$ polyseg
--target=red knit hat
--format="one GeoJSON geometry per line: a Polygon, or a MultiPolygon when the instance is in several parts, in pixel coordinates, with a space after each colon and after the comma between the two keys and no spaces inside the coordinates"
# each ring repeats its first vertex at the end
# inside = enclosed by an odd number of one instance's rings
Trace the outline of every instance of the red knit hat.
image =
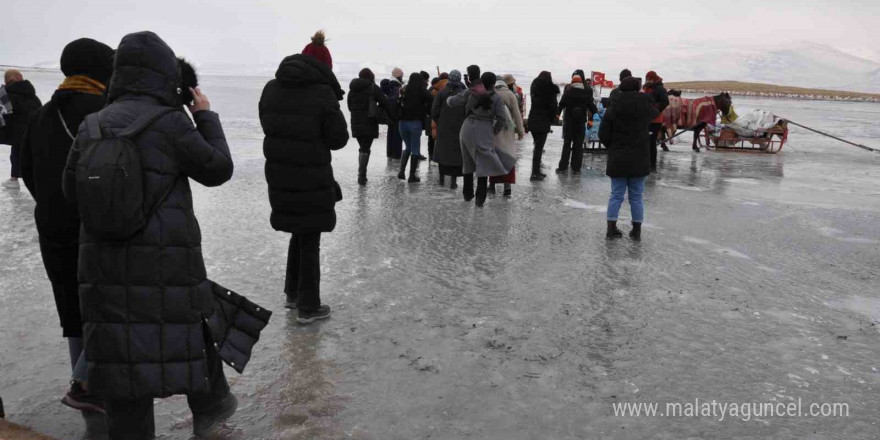
{"type": "Polygon", "coordinates": [[[649,71],[646,75],[646,81],[657,82],[662,82],[662,78],[658,76],[658,74],[654,71],[649,71]]]}
{"type": "Polygon", "coordinates": [[[333,66],[331,54],[325,44],[325,36],[324,31],[318,31],[311,39],[312,42],[306,46],[302,51],[302,55],[308,55],[327,65],[331,70],[333,66]]]}
{"type": "Polygon", "coordinates": [[[573,76],[572,79],[572,84],[577,83],[583,83],[583,79],[579,76],[573,76]]]}

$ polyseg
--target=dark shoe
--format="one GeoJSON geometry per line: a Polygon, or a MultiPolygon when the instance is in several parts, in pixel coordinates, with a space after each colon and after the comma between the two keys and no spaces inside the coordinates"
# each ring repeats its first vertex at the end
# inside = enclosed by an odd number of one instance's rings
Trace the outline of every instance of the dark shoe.
{"type": "Polygon", "coordinates": [[[474,199],[475,195],[474,191],[474,187],[473,174],[463,176],[463,197],[466,202],[469,202],[474,199]]]}
{"type": "Polygon", "coordinates": [[[366,174],[370,156],[370,152],[360,152],[359,155],[358,181],[358,185],[366,185],[367,181],[366,174]]]}
{"type": "Polygon", "coordinates": [[[406,153],[404,153],[401,157],[400,167],[399,172],[397,177],[401,180],[405,180],[406,178],[405,172],[407,163],[410,157],[410,155],[406,153]]]}
{"type": "Polygon", "coordinates": [[[695,152],[699,153],[700,152],[700,148],[697,146],[693,146],[692,148],[695,152]]]}
{"type": "Polygon", "coordinates": [[[616,221],[607,221],[607,229],[606,238],[610,239],[619,238],[623,236],[622,232],[617,228],[616,221]]]}
{"type": "Polygon", "coordinates": [[[662,151],[666,152],[670,151],[667,146],[666,144],[661,144],[661,147],[662,151]]]}
{"type": "Polygon", "coordinates": [[[417,155],[417,159],[419,159],[421,161],[427,160],[427,158],[423,155],[419,155],[418,157],[417,155]]]}
{"type": "Polygon", "coordinates": [[[487,192],[492,194],[496,194],[496,184],[492,183],[488,185],[487,192]]]}
{"type": "Polygon", "coordinates": [[[512,193],[512,189],[510,184],[504,184],[504,189],[503,196],[506,197],[511,197],[512,193]]]}
{"type": "Polygon", "coordinates": [[[418,169],[419,163],[421,159],[418,157],[414,157],[411,159],[411,163],[409,177],[407,181],[409,183],[416,183],[420,182],[420,178],[418,176],[418,169]]]}
{"type": "Polygon", "coordinates": [[[439,175],[439,180],[438,184],[441,186],[444,186],[445,184],[445,176],[442,174],[439,175]]]}
{"type": "Polygon", "coordinates": [[[532,174],[530,178],[530,181],[543,181],[545,178],[545,176],[540,174],[532,174]]]}
{"type": "Polygon", "coordinates": [[[226,420],[230,418],[236,411],[238,403],[236,396],[230,392],[227,396],[215,405],[212,409],[205,413],[193,413],[193,434],[197,437],[208,438],[218,430],[226,420]]]}
{"type": "Polygon", "coordinates": [[[571,175],[576,176],[577,176],[581,175],[581,171],[579,170],[572,170],[571,175]]]}
{"type": "Polygon", "coordinates": [[[330,307],[326,305],[320,305],[318,309],[313,311],[306,311],[302,309],[299,309],[297,321],[299,324],[306,325],[318,320],[326,319],[330,317],[331,311],[330,307]]]}
{"type": "Polygon", "coordinates": [[[635,241],[640,241],[641,235],[641,223],[633,222],[632,224],[633,228],[630,233],[629,236],[635,241]]]}
{"type": "Polygon", "coordinates": [[[102,399],[95,395],[90,394],[87,390],[85,390],[79,382],[73,381],[67,393],[61,400],[64,405],[80,411],[89,412],[106,413],[102,399]]]}
{"type": "Polygon", "coordinates": [[[564,168],[560,167],[562,168],[558,168],[554,171],[558,174],[562,174],[566,172],[567,170],[567,168],[564,168]]]}
{"type": "Polygon", "coordinates": [[[452,176],[449,188],[453,190],[457,189],[458,185],[457,182],[457,178],[456,176],[452,176]]]}
{"type": "Polygon", "coordinates": [[[284,307],[288,309],[295,310],[297,309],[298,305],[298,301],[296,295],[286,294],[286,301],[284,307]]]}
{"type": "Polygon", "coordinates": [[[478,178],[477,187],[475,195],[475,203],[477,207],[483,207],[485,203],[487,196],[487,177],[478,178]]]}

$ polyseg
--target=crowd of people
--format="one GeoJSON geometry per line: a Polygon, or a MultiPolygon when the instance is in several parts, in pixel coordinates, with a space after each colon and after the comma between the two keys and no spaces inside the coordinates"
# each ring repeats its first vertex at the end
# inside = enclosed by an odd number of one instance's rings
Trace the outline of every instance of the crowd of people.
{"type": "MultiPolygon", "coordinates": [[[[15,189],[21,177],[36,203],[35,217],[41,252],[69,352],[72,382],[61,402],[77,410],[106,414],[110,439],[147,439],[154,438],[153,399],[184,393],[193,414],[193,434],[208,437],[237,409],[237,399],[230,391],[221,362],[236,366],[216,349],[216,285],[208,279],[201,251],[201,235],[193,208],[190,180],[212,188],[232,179],[233,162],[220,120],[198,85],[194,69],[153,32],[142,32],[126,35],[115,49],[93,39],[77,39],[62,49],[60,66],[65,78],[44,106],[20,71],[7,70],[0,101],[2,142],[12,144],[12,178],[3,185],[15,189]]],[[[529,179],[543,181],[541,161],[548,134],[562,120],[564,146],[556,172],[580,174],[586,122],[598,111],[589,80],[580,69],[562,91],[548,72],[541,72],[531,84],[531,107],[526,118],[525,96],[512,75],[498,75],[471,64],[464,75],[456,69],[432,79],[426,72],[412,73],[406,82],[400,68],[378,84],[373,72],[364,68],[350,84],[347,98],[352,134],[359,146],[358,184],[366,185],[371,148],[382,124],[388,124],[386,156],[400,161],[398,178],[419,183],[419,163],[426,159],[438,163],[441,186],[448,177],[453,190],[462,176],[463,198],[481,207],[498,183],[508,197],[516,180],[517,144],[530,131],[535,144],[529,179]],[[428,137],[428,158],[423,157],[420,142],[423,131],[428,137]]],[[[323,32],[317,32],[301,52],[285,58],[261,94],[258,111],[264,135],[265,169],[273,228],[291,234],[284,287],[286,307],[295,311],[302,325],[330,317],[330,307],[320,300],[320,235],[335,230],[335,205],[344,198],[333,172],[331,152],[347,146],[350,128],[339,105],[346,95],[333,72],[333,63],[323,32]]],[[[649,71],[645,88],[625,70],[607,105],[598,136],[608,149],[607,175],[611,178],[607,238],[619,238],[618,213],[627,193],[632,207],[632,239],[641,239],[644,179],[656,165],[656,120],[668,102],[660,77],[649,71]]]]}

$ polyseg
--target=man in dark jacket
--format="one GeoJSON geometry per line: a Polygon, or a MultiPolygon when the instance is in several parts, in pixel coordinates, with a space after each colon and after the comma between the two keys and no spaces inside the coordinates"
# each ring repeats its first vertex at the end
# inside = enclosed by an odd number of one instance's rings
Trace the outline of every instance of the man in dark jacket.
{"type": "Polygon", "coordinates": [[[642,197],[645,177],[650,173],[650,158],[648,132],[649,122],[659,114],[647,95],[639,92],[639,79],[630,77],[621,82],[615,103],[605,113],[599,129],[599,138],[608,150],[607,168],[606,173],[611,179],[612,189],[607,212],[607,238],[615,238],[623,236],[616,225],[620,208],[627,191],[631,208],[633,227],[630,236],[636,240],[640,239],[641,227],[644,217],[644,209],[642,197]]]}
{"type": "Polygon", "coordinates": [[[359,77],[352,80],[350,84],[350,89],[347,102],[351,117],[351,127],[352,137],[356,138],[359,144],[358,185],[366,185],[367,181],[366,174],[370,156],[372,143],[379,135],[380,113],[384,113],[385,119],[381,123],[392,124],[388,117],[393,113],[386,97],[375,83],[374,73],[366,67],[359,72],[359,77]]]}
{"type": "Polygon", "coordinates": [[[342,199],[341,190],[333,175],[331,152],[343,148],[349,140],[348,127],[339,105],[344,93],[332,71],[329,50],[325,47],[323,33],[318,33],[300,54],[287,57],[281,62],[274,79],[266,84],[259,103],[259,115],[264,134],[265,173],[269,188],[269,199],[272,210],[270,221],[273,229],[291,233],[285,285],[286,308],[298,309],[298,323],[306,324],[330,317],[330,307],[321,303],[319,254],[321,233],[334,231],[336,223],[335,203],[342,199]]]}
{"type": "MultiPolygon", "coordinates": [[[[615,98],[620,92],[619,87],[619,83],[617,88],[616,86],[609,94],[608,100],[608,104],[606,107],[606,111],[612,105],[615,98]]],[[[632,72],[628,69],[624,69],[619,73],[619,78],[620,84],[627,78],[632,77],[632,72]]]]}
{"type": "Polygon", "coordinates": [[[541,166],[543,151],[548,135],[557,118],[557,97],[560,93],[559,85],[554,84],[550,72],[542,71],[533,81],[530,88],[531,106],[527,123],[527,129],[532,135],[534,142],[534,146],[531,181],[540,181],[546,179],[546,174],[542,173],[541,166]]]}
{"type": "Polygon", "coordinates": [[[68,339],[71,365],[78,368],[73,371],[73,380],[69,391],[62,400],[64,404],[83,411],[103,411],[103,405],[96,397],[85,390],[83,385],[87,380],[85,361],[79,362],[83,350],[82,329],[77,276],[80,219],[76,204],[66,202],[62,189],[62,176],[75,133],[85,117],[102,109],[106,101],[106,86],[112,73],[114,50],[108,46],[92,39],[84,38],[69,43],[62,52],[60,66],[66,77],[47,104],[35,112],[21,145],[22,178],[36,203],[34,215],[39,236],[40,248],[46,272],[51,283],[64,337],[68,339]]]}
{"type": "Polygon", "coordinates": [[[196,127],[181,107],[180,72],[174,52],[155,33],[143,32],[126,35],[119,44],[108,92],[108,107],[88,117],[78,130],[76,149],[72,147],[64,173],[63,189],[68,202],[86,204],[77,192],[77,165],[80,153],[98,137],[116,136],[151,113],[165,112],[134,139],[142,168],[144,210],[149,212],[145,226],[124,240],[112,239],[91,232],[85,224],[80,232],[79,259],[80,303],[83,317],[89,390],[104,398],[111,439],[150,439],[154,437],[153,398],[185,393],[193,416],[193,431],[196,436],[208,436],[237,408],[237,400],[230,390],[205,322],[214,312],[212,285],[207,278],[201,250],[201,234],[193,209],[190,179],[207,186],[219,186],[232,177],[233,165],[218,115],[210,110],[209,100],[197,89],[193,90],[194,103],[190,108],[196,127]]]}
{"type": "Polygon", "coordinates": [[[663,128],[663,112],[669,104],[668,94],[663,84],[663,79],[657,75],[655,71],[650,71],[646,74],[643,92],[649,95],[653,101],[654,107],[658,110],[659,115],[651,121],[650,128],[651,162],[651,169],[656,171],[657,163],[657,147],[659,135],[663,128]]]}
{"type": "Polygon", "coordinates": [[[593,99],[592,87],[584,83],[583,75],[574,75],[572,79],[571,87],[564,93],[557,110],[557,115],[565,111],[563,131],[564,143],[561,157],[556,173],[563,173],[568,169],[570,157],[572,174],[576,175],[580,174],[583,158],[583,150],[586,126],[585,125],[590,116],[598,112],[597,108],[593,99]]]}
{"type": "Polygon", "coordinates": [[[21,176],[20,157],[20,145],[30,119],[34,112],[42,106],[40,99],[36,96],[36,92],[30,81],[24,79],[19,70],[11,69],[6,71],[4,75],[5,89],[11,105],[11,113],[5,117],[5,123],[0,128],[0,144],[11,145],[10,161],[11,165],[11,177],[1,185],[5,188],[16,190],[20,188],[18,180],[21,176]]]}

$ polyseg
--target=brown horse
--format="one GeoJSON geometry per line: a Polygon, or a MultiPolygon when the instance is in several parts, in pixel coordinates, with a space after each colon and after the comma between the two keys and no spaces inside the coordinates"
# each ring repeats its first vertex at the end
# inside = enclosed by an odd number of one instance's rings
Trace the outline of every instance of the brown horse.
{"type": "Polygon", "coordinates": [[[705,130],[707,126],[716,124],[716,118],[719,111],[725,116],[729,114],[732,104],[732,100],[729,93],[725,92],[714,96],[707,96],[691,100],[689,99],[682,99],[682,101],[678,118],[673,117],[671,121],[664,117],[664,124],[667,126],[673,126],[681,130],[673,136],[669,138],[670,140],[688,131],[693,131],[694,134],[692,147],[694,151],[699,152],[699,136],[701,132],[705,130]]]}

